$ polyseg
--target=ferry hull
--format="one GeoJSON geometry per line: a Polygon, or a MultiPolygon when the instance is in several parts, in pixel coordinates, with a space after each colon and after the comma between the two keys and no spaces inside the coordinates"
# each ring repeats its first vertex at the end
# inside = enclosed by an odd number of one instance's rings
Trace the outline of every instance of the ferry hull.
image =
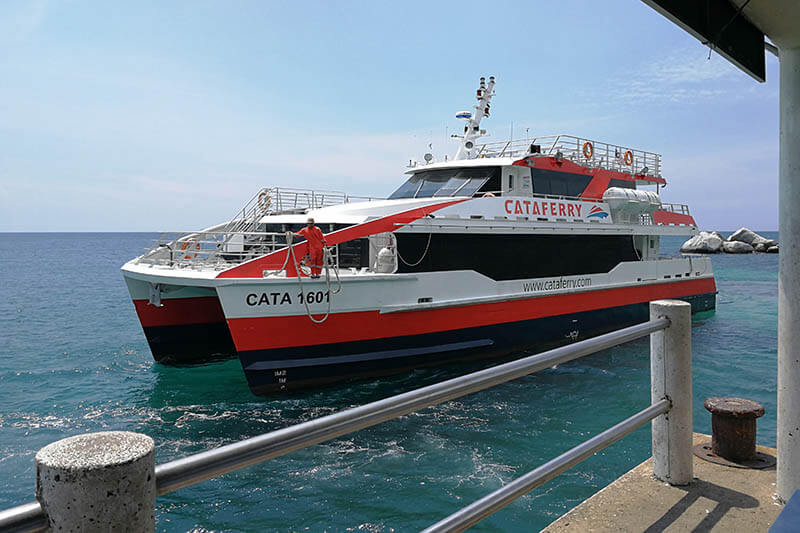
{"type": "Polygon", "coordinates": [[[201,363],[236,356],[236,350],[215,290],[211,288],[184,286],[166,286],[159,305],[154,305],[146,296],[149,292],[149,282],[125,277],[135,309],[153,357],[159,363],[180,365],[201,363]]]}
{"type": "MultiPolygon", "coordinates": [[[[649,315],[649,303],[638,303],[605,309],[436,333],[272,350],[240,352],[239,355],[252,393],[262,396],[291,389],[309,388],[345,380],[383,376],[408,371],[413,369],[464,361],[528,355],[522,352],[531,350],[542,351],[646,321],[649,315]]],[[[693,313],[715,309],[715,292],[680,298],[691,303],[693,313]]]]}
{"type": "Polygon", "coordinates": [[[240,359],[252,392],[260,396],[284,390],[311,387],[348,379],[385,375],[421,367],[446,364],[454,361],[511,356],[527,350],[541,350],[590,337],[647,320],[649,301],[662,298],[674,298],[690,301],[693,313],[715,309],[716,289],[713,278],[672,283],[548,296],[480,305],[384,314],[376,312],[333,313],[324,324],[312,324],[306,316],[294,316],[229,319],[228,324],[237,346],[240,359]]]}

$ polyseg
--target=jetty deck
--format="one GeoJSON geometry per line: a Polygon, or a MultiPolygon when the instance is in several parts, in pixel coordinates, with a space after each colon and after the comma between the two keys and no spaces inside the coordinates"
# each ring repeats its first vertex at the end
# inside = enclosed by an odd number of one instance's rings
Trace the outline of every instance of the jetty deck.
{"type": "MultiPolygon", "coordinates": [[[[653,475],[653,459],[649,459],[625,474],[596,494],[558,519],[542,531],[549,533],[575,532],[632,531],[652,532],[671,531],[709,531],[742,532],[767,531],[783,508],[776,500],[776,470],[774,466],[763,470],[734,468],[713,463],[694,457],[694,483],[684,487],[673,486],[657,480],[653,475]]],[[[711,441],[710,435],[694,433],[694,444],[711,441]]],[[[775,448],[757,446],[758,451],[776,457],[775,448]]]]}

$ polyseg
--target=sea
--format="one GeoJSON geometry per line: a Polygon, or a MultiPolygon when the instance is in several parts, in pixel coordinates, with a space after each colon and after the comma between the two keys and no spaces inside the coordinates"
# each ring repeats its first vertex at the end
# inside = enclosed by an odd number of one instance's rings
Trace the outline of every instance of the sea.
{"type": "MultiPolygon", "coordinates": [[[[476,363],[420,370],[397,376],[342,384],[316,390],[262,398],[251,395],[237,359],[192,367],[168,367],[153,362],[120,272],[120,266],[152,244],[157,233],[0,233],[0,510],[34,500],[34,454],[46,444],[71,435],[108,430],[127,430],[149,434],[157,445],[157,462],[161,463],[373,401],[477,369],[476,363]]],[[[370,428],[157,498],[158,531],[364,531],[368,532],[419,531],[640,410],[649,404],[649,341],[645,338],[370,428]]],[[[761,402],[767,413],[758,422],[758,443],[776,445],[777,254],[715,255],[712,259],[719,291],[716,311],[695,315],[692,329],[694,430],[710,434],[710,415],[702,405],[711,396],[739,396],[761,402]]],[[[650,433],[647,425],[479,523],[474,531],[537,531],[650,456],[650,433]]],[[[662,256],[678,256],[682,237],[662,238],[662,256]]]]}

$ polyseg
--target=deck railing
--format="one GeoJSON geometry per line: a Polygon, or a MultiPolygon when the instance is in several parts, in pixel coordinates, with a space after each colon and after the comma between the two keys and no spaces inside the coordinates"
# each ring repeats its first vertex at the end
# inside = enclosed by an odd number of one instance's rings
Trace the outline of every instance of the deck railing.
{"type": "Polygon", "coordinates": [[[552,156],[560,152],[564,157],[585,166],[653,177],[661,177],[661,155],[655,153],[569,135],[544,136],[531,137],[509,141],[495,141],[478,146],[477,157],[522,157],[536,154],[531,152],[532,146],[537,146],[540,154],[552,156]]]}
{"type": "MultiPolygon", "coordinates": [[[[650,303],[650,321],[418,389],[156,466],[153,471],[157,495],[164,495],[188,486],[411,413],[444,402],[470,394],[649,335],[651,339],[651,405],[587,441],[428,528],[428,532],[461,531],[652,420],[654,473],[660,480],[679,485],[688,483],[692,480],[691,365],[691,309],[689,303],[668,300],[650,303]]],[[[69,529],[77,524],[55,523],[45,513],[49,501],[36,501],[0,512],[0,532],[44,531],[48,526],[69,529]]],[[[64,494],[76,495],[70,486],[65,486],[64,494]]]]}
{"type": "Polygon", "coordinates": [[[265,255],[286,247],[286,233],[281,232],[233,231],[203,231],[199,232],[183,232],[163,233],[147,251],[138,259],[136,263],[181,268],[206,269],[210,268],[225,269],[248,260],[265,255]]]}

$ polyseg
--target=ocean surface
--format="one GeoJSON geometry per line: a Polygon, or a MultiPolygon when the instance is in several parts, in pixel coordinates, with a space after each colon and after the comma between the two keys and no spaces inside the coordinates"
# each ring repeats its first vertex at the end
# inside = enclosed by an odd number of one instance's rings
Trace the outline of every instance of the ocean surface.
{"type": "MultiPolygon", "coordinates": [[[[153,362],[118,267],[153,243],[156,234],[0,234],[0,510],[34,499],[34,454],[46,444],[71,435],[102,430],[127,430],[148,433],[157,443],[157,462],[163,462],[372,401],[473,370],[475,366],[421,370],[405,375],[268,398],[251,396],[237,359],[191,368],[166,367],[153,362]]],[[[276,459],[157,499],[157,526],[159,531],[418,531],[647,406],[649,399],[649,341],[641,340],[276,459]]],[[[719,290],[717,311],[695,316],[693,324],[694,430],[710,433],[710,415],[703,408],[704,398],[719,395],[742,396],[763,403],[767,414],[758,423],[758,442],[774,447],[776,440],[777,255],[714,255],[713,262],[719,290]]],[[[650,456],[649,426],[639,430],[480,523],[475,531],[533,531],[541,528],[650,456]]],[[[676,255],[683,238],[663,239],[662,255],[676,255]]]]}

